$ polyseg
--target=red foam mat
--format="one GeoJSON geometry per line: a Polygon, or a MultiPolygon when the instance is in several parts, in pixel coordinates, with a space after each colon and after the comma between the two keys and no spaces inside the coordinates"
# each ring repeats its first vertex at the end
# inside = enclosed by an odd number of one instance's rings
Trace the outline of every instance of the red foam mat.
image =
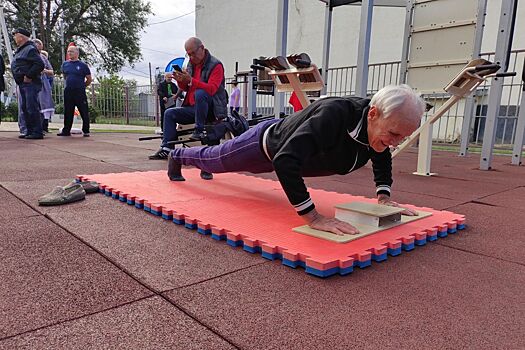
{"type": "MultiPolygon", "coordinates": [[[[78,179],[97,181],[104,191],[131,204],[135,204],[164,217],[173,217],[175,222],[184,223],[189,227],[198,228],[200,233],[212,233],[214,237],[226,238],[231,245],[243,245],[245,250],[252,252],[260,252],[267,258],[281,258],[286,265],[294,267],[303,265],[308,273],[324,277],[337,273],[346,274],[352,271],[353,266],[368,266],[371,260],[380,261],[386,259],[387,254],[398,255],[402,249],[410,251],[415,245],[420,245],[464,227],[465,216],[446,211],[439,211],[425,207],[405,206],[419,210],[432,212],[432,216],[415,221],[343,244],[332,242],[293,232],[292,228],[305,224],[290,204],[278,182],[235,173],[215,174],[212,181],[201,180],[198,169],[184,169],[185,182],[170,182],[165,171],[119,173],[78,176],[78,179]]],[[[313,189],[308,189],[321,215],[334,216],[334,205],[353,201],[376,202],[375,199],[313,189]]]]}

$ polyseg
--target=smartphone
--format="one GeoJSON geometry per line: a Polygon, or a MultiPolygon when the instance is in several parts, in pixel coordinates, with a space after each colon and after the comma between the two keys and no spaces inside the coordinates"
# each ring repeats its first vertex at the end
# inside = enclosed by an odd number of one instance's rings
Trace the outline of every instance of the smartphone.
{"type": "Polygon", "coordinates": [[[182,72],[182,70],[180,66],[176,64],[175,64],[173,65],[172,66],[173,70],[177,71],[178,72],[182,72]]]}

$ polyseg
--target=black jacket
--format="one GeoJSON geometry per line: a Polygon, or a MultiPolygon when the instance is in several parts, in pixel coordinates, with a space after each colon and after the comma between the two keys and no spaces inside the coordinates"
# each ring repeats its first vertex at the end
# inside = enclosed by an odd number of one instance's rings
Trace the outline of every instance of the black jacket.
{"type": "MultiPolygon", "coordinates": [[[[172,96],[168,94],[168,82],[164,79],[158,86],[157,93],[159,97],[161,101],[164,97],[168,98],[172,96]]],[[[173,81],[169,84],[171,84],[172,94],[174,95],[176,94],[178,89],[176,84],[173,81]]]]}
{"type": "Polygon", "coordinates": [[[383,152],[379,153],[368,146],[367,118],[370,100],[356,97],[328,97],[320,99],[301,111],[292,115],[269,127],[266,138],[267,149],[280,182],[288,198],[300,215],[306,214],[315,207],[304,184],[303,177],[332,175],[337,174],[343,175],[362,167],[371,159],[372,163],[377,194],[383,193],[389,195],[392,178],[391,154],[388,148],[383,152]]]}
{"type": "Polygon", "coordinates": [[[41,85],[41,73],[44,68],[44,64],[37,49],[32,41],[29,41],[17,49],[11,65],[11,70],[16,83],[19,84],[23,83],[24,76],[31,78],[33,84],[41,85]]]}

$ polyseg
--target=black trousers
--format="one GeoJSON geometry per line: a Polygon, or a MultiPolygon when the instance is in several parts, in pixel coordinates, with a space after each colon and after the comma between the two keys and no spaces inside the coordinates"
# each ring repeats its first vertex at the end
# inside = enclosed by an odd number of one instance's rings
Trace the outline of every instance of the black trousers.
{"type": "Polygon", "coordinates": [[[64,91],[64,127],[62,132],[67,134],[70,133],[72,127],[75,107],[77,107],[80,113],[83,122],[82,131],[86,134],[90,132],[90,123],[89,116],[88,103],[86,94],[85,89],[71,88],[66,87],[64,91]]]}
{"type": "Polygon", "coordinates": [[[164,101],[160,100],[160,121],[161,131],[163,131],[164,127],[164,114],[166,110],[166,108],[164,104],[164,101]]]}

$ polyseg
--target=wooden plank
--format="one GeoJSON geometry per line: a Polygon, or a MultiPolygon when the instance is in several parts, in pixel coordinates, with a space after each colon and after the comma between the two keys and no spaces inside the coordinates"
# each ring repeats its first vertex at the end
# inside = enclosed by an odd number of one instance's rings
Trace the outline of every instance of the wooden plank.
{"type": "Polygon", "coordinates": [[[402,215],[401,220],[398,222],[388,225],[380,227],[375,227],[357,223],[350,223],[360,231],[360,233],[355,235],[346,235],[340,236],[330,232],[313,229],[306,225],[293,228],[293,231],[299,233],[303,234],[338,243],[347,243],[370,235],[376,233],[395,227],[431,216],[432,213],[424,211],[417,211],[419,215],[417,216],[408,216],[402,215]]]}

